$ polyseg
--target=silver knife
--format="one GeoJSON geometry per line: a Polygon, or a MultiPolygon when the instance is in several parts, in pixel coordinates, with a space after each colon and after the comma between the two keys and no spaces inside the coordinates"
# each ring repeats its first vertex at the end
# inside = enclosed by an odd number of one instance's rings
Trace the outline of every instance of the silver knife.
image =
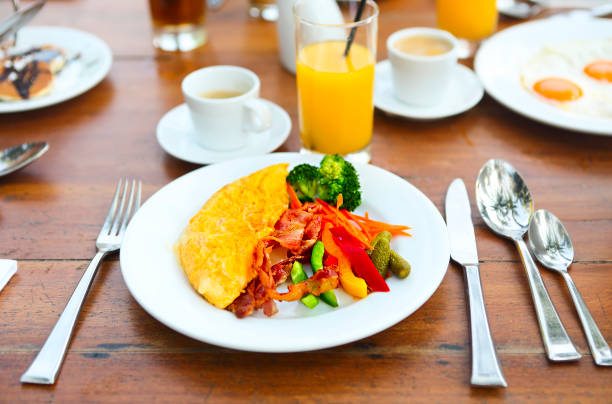
{"type": "Polygon", "coordinates": [[[474,229],[471,219],[470,203],[465,185],[461,179],[455,179],[449,187],[446,197],[446,218],[450,241],[451,257],[465,268],[465,275],[469,305],[471,328],[472,358],[472,367],[471,384],[476,386],[507,387],[491,336],[483,296],[479,272],[478,259],[474,229]]]}

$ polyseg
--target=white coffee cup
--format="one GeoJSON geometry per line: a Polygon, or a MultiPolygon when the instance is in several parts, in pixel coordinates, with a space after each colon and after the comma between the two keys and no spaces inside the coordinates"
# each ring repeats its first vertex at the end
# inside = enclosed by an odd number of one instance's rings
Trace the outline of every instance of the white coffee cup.
{"type": "Polygon", "coordinates": [[[430,28],[408,28],[393,33],[387,40],[387,46],[389,58],[392,68],[392,78],[394,91],[397,98],[406,103],[419,106],[431,106],[441,102],[449,86],[457,60],[456,50],[458,45],[455,37],[446,31],[430,28]],[[450,45],[449,52],[432,56],[425,56],[409,54],[398,50],[394,45],[398,40],[412,36],[427,36],[443,40],[450,45]]]}
{"type": "Polygon", "coordinates": [[[270,128],[272,121],[270,108],[258,98],[260,89],[260,80],[252,71],[238,66],[226,66],[222,65],[208,67],[197,70],[186,76],[182,82],[182,91],[195,128],[195,135],[197,143],[208,149],[220,151],[234,150],[243,147],[249,142],[249,138],[270,128]],[[226,98],[207,98],[202,95],[220,91],[227,91],[239,93],[239,95],[226,98]]]}

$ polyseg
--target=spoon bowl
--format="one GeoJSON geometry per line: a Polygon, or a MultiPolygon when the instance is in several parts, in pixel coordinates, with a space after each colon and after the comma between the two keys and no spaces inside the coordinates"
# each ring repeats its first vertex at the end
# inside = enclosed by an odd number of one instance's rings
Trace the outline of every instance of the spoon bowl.
{"type": "Polygon", "coordinates": [[[573,260],[574,256],[574,249],[569,234],[559,219],[551,213],[545,210],[538,210],[535,214],[529,228],[529,242],[532,250],[537,259],[547,268],[561,272],[567,271],[573,260]]]}
{"type": "Polygon", "coordinates": [[[532,1],[504,0],[497,0],[497,8],[500,13],[508,17],[519,19],[527,19],[537,15],[542,11],[542,7],[534,2],[532,1]]]}
{"type": "Polygon", "coordinates": [[[28,165],[43,155],[48,150],[49,146],[47,142],[32,142],[5,149],[0,151],[0,176],[4,176],[20,169],[28,165]]]}
{"type": "Polygon", "coordinates": [[[499,159],[493,159],[486,162],[479,173],[476,184],[476,197],[478,210],[485,223],[496,233],[514,240],[521,257],[526,273],[544,345],[549,359],[553,361],[562,361],[575,360],[581,357],[569,337],[552,303],[536,265],[523,239],[524,234],[528,229],[533,215],[534,209],[532,197],[526,184],[517,171],[508,163],[499,159]]]}
{"type": "Polygon", "coordinates": [[[529,242],[536,257],[545,267],[561,273],[568,287],[585,333],[595,363],[600,366],[612,366],[612,351],[603,337],[571,277],[566,269],[572,263],[574,255],[574,249],[568,232],[559,219],[551,213],[545,210],[538,210],[535,214],[529,228],[529,242]]]}
{"type": "Polygon", "coordinates": [[[529,226],[534,210],[533,200],[525,182],[516,170],[508,163],[499,159],[490,159],[482,168],[479,173],[476,184],[476,196],[478,209],[485,223],[495,232],[500,235],[514,239],[522,238],[529,226]]]}

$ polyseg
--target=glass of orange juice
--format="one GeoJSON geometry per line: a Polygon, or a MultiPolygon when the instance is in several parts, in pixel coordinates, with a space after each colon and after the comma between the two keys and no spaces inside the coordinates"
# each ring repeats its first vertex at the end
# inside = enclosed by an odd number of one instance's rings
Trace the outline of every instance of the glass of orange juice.
{"type": "Polygon", "coordinates": [[[296,37],[296,69],[299,109],[299,124],[302,143],[302,151],[327,154],[340,154],[354,161],[369,162],[373,123],[373,104],[374,70],[376,56],[378,6],[371,0],[366,0],[360,12],[360,0],[298,0],[294,6],[294,13],[296,37]]]}
{"type": "Polygon", "coordinates": [[[462,58],[472,57],[480,41],[493,34],[497,27],[498,12],[496,6],[496,0],[436,0],[437,22],[438,28],[446,30],[459,39],[457,57],[462,58]]]}

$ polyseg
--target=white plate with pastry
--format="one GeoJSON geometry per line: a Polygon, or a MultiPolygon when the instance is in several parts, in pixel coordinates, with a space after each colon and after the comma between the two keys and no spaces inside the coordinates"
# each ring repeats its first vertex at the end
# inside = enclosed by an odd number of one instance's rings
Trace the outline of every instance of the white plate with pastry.
{"type": "Polygon", "coordinates": [[[10,113],[37,109],[60,103],[84,93],[99,83],[108,73],[112,64],[112,53],[107,44],[94,35],[72,28],[35,26],[22,28],[19,32],[17,46],[9,51],[7,55],[3,55],[0,67],[0,113],[10,113]]]}
{"type": "MultiPolygon", "coordinates": [[[[362,299],[353,298],[342,290],[336,289],[339,307],[333,308],[321,302],[312,310],[298,302],[278,302],[278,313],[268,318],[260,311],[239,320],[232,312],[215,307],[195,291],[175,255],[174,247],[191,219],[211,196],[227,184],[263,168],[276,164],[287,163],[292,167],[302,163],[319,164],[320,156],[291,153],[275,153],[224,162],[197,169],[171,182],[148,199],[134,216],[126,232],[120,254],[121,270],[128,289],[141,306],[156,319],[174,330],[197,340],[224,347],[255,352],[295,352],[322,349],[356,341],[384,330],[403,320],[424,304],[438,288],[447,270],[449,259],[449,245],[445,223],[434,204],[418,189],[403,179],[376,166],[355,164],[362,188],[362,203],[355,212],[362,215],[367,210],[371,218],[395,224],[410,226],[412,237],[395,237],[391,243],[393,249],[410,262],[412,268],[409,276],[404,279],[393,277],[386,279],[390,291],[385,293],[372,293],[362,299]]],[[[232,254],[245,254],[240,248],[231,248],[232,254]]]]}

